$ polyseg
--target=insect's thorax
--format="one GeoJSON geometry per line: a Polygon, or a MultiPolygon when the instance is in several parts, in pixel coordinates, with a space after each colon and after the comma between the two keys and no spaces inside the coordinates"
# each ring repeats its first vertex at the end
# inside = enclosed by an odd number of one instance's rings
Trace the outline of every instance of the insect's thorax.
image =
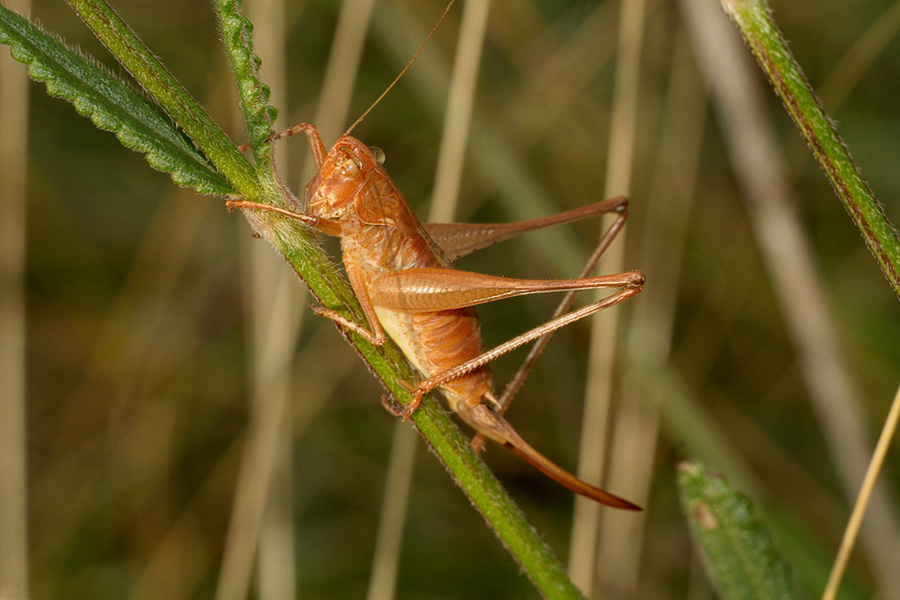
{"type": "Polygon", "coordinates": [[[452,262],[431,239],[392,180],[384,173],[379,173],[365,191],[356,198],[352,216],[343,228],[342,243],[345,264],[358,264],[374,276],[381,273],[416,268],[453,268],[452,262]]]}

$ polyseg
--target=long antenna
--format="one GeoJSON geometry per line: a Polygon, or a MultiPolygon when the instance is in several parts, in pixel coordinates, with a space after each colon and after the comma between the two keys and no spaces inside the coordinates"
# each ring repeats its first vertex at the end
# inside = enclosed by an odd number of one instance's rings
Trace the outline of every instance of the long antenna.
{"type": "Polygon", "coordinates": [[[345,135],[350,133],[369,113],[385,96],[395,85],[401,78],[417,58],[433,36],[449,12],[456,0],[450,0],[443,13],[429,34],[410,60],[385,90],[381,94],[362,114],[345,132],[345,135]]]}

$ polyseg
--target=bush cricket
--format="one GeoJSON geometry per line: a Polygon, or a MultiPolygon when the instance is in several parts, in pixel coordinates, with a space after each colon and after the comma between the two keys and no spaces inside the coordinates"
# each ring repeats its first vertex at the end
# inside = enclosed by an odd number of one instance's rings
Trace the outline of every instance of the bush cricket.
{"type": "Polygon", "coordinates": [[[558,466],[525,442],[502,415],[551,332],[640,293],[645,276],[637,271],[591,277],[587,276],[627,218],[627,200],[621,196],[548,217],[506,224],[421,224],[383,166],[384,154],[345,133],[328,152],[314,124],[302,123],[276,136],[305,132],[318,170],[306,188],[299,211],[240,200],[228,200],[228,208],[273,211],[300,221],[322,233],[340,238],[343,262],[348,279],[363,309],[366,324],[360,325],[325,307],[313,306],[314,312],[380,346],[390,336],[424,379],[408,388],[415,394],[412,402],[391,411],[405,420],[415,412],[424,395],[438,388],[452,410],[479,433],[472,444],[479,450],[485,436],[507,447],[540,471],[568,489],[606,505],[626,510],[641,510],[636,505],[585,482],[558,466]],[[451,260],[525,232],[609,213],[617,214],[579,278],[554,280],[514,279],[457,270],[451,260]],[[558,291],[570,292],[552,319],[490,350],[485,349],[475,305],[520,295],[558,291]],[[535,339],[538,343],[499,399],[495,394],[488,362],[535,339]],[[613,287],[617,293],[565,314],[576,291],[613,287]]]}

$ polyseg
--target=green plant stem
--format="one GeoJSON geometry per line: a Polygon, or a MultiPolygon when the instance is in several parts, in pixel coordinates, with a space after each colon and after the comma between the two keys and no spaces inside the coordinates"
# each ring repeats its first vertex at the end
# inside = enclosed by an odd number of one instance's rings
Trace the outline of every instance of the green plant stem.
{"type": "Polygon", "coordinates": [[[825,113],[822,106],[773,21],[769,7],[765,0],[721,0],[723,7],[736,24],[828,178],[845,208],[860,231],[867,245],[896,293],[900,298],[900,244],[896,231],[888,220],[882,207],[863,178],[831,121],[825,113]]]}
{"type": "Polygon", "coordinates": [[[98,38],[147,91],[184,130],[223,173],[239,194],[248,199],[257,199],[259,195],[259,186],[252,167],[221,129],[140,40],[132,29],[102,0],[67,0],[98,38]]]}

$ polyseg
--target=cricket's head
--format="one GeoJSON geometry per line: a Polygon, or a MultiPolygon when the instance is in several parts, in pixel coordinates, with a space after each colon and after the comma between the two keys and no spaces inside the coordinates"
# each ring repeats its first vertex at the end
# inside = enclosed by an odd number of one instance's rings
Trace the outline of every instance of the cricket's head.
{"type": "Polygon", "coordinates": [[[304,198],[304,212],[320,218],[339,221],[344,220],[356,212],[356,201],[370,190],[383,170],[381,164],[384,160],[384,153],[379,148],[370,148],[355,138],[345,134],[335,144],[326,156],[314,177],[307,186],[304,198]]]}

